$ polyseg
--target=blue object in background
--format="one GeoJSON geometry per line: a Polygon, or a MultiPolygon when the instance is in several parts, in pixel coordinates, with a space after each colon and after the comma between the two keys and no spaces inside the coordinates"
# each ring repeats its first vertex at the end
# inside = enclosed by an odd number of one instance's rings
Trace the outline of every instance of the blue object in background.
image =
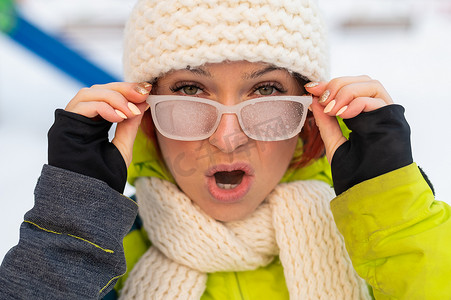
{"type": "Polygon", "coordinates": [[[106,72],[88,60],[53,37],[38,28],[29,22],[19,14],[15,12],[13,28],[4,32],[12,39],[34,53],[47,61],[81,83],[85,86],[91,86],[95,84],[104,84],[110,82],[116,82],[121,80],[106,72]]]}

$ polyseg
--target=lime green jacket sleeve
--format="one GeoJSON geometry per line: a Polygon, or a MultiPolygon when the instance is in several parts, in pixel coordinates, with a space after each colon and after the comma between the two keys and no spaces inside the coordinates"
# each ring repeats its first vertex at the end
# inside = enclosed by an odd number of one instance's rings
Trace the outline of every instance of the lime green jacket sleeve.
{"type": "Polygon", "coordinates": [[[337,225],[345,240],[347,250],[358,274],[372,286],[375,299],[451,299],[451,208],[446,203],[435,200],[431,190],[420,173],[415,163],[361,183],[341,194],[331,202],[331,208],[337,225]]]}

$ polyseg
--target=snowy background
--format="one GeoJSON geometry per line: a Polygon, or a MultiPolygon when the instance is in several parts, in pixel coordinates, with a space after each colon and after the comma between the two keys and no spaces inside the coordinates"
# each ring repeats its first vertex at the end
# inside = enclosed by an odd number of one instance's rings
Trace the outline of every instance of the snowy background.
{"type": "MultiPolygon", "coordinates": [[[[405,107],[407,118],[411,126],[414,159],[426,172],[435,186],[438,199],[451,203],[451,191],[446,189],[450,176],[451,159],[449,153],[450,148],[451,96],[448,90],[451,86],[451,1],[425,0],[319,0],[330,32],[332,77],[366,74],[382,82],[394,100],[405,107]]],[[[53,121],[53,113],[56,108],[63,108],[82,86],[0,33],[0,229],[0,260],[18,240],[20,224],[24,215],[33,205],[33,191],[42,166],[47,160],[47,145],[46,134],[53,121]]],[[[62,40],[100,66],[121,78],[121,44],[123,24],[135,0],[74,0],[70,1],[48,0],[23,0],[18,2],[20,11],[32,22],[62,40]]],[[[132,193],[134,189],[127,187],[126,194],[132,193]]]]}

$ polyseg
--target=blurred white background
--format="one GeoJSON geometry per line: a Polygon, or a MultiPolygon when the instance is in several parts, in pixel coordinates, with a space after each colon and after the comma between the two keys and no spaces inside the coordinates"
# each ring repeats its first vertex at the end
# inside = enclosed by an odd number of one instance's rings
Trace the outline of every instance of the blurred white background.
{"type": "MultiPolygon", "coordinates": [[[[328,26],[331,49],[331,77],[366,74],[382,82],[394,100],[406,107],[406,116],[411,126],[414,159],[426,172],[435,186],[438,199],[451,203],[451,191],[446,189],[450,176],[451,159],[448,151],[451,147],[450,121],[451,99],[448,89],[451,85],[451,1],[427,0],[319,0],[328,26]]],[[[53,113],[56,108],[63,108],[82,86],[77,82],[0,33],[0,248],[0,260],[18,240],[20,224],[26,211],[33,207],[33,191],[42,166],[47,160],[47,145],[46,134],[53,121],[53,113]]],[[[106,70],[121,78],[122,26],[135,0],[74,0],[70,1],[48,0],[23,0],[18,3],[21,13],[38,26],[59,38],[106,70]]],[[[127,187],[126,194],[132,193],[134,189],[127,187]]]]}

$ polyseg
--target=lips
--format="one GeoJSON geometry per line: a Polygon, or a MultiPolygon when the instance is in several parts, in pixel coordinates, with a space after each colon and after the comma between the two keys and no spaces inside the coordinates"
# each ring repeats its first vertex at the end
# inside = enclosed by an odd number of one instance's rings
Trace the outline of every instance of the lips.
{"type": "Polygon", "coordinates": [[[211,168],[206,172],[207,182],[207,187],[209,192],[217,201],[225,203],[232,203],[237,202],[248,193],[253,181],[254,172],[250,165],[243,163],[237,163],[230,165],[217,165],[211,168]]]}

